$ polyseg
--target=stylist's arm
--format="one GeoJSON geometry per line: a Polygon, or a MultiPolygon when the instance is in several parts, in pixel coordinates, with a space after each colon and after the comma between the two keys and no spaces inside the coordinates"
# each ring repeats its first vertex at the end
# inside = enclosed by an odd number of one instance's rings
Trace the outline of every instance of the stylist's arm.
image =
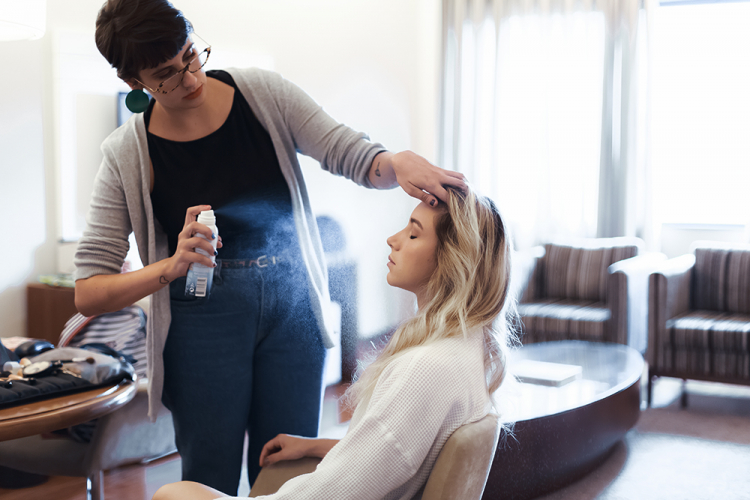
{"type": "MultiPolygon", "coordinates": [[[[178,243],[174,255],[136,271],[122,274],[98,275],[75,281],[75,305],[79,312],[85,316],[89,316],[117,311],[157,291],[176,279],[186,275],[190,264],[196,262],[209,267],[215,267],[210,258],[194,251],[198,247],[210,254],[215,252],[210,242],[215,237],[207,226],[196,221],[196,217],[202,211],[211,209],[207,204],[188,208],[184,226],[178,237],[178,243]],[[197,236],[200,232],[207,240],[197,236]]],[[[217,246],[221,248],[222,244],[220,240],[217,246]]]]}
{"type": "Polygon", "coordinates": [[[467,189],[466,178],[460,173],[443,169],[432,164],[421,156],[410,151],[395,153],[384,151],[375,156],[368,174],[369,181],[378,189],[388,189],[400,185],[407,194],[431,206],[437,205],[438,199],[446,201],[448,194],[444,187],[446,185],[455,187],[463,191],[467,189]]]}

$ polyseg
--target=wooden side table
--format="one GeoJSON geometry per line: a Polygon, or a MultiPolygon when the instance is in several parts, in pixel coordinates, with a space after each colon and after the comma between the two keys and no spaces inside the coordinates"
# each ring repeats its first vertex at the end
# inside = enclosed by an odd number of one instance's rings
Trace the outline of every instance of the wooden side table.
{"type": "Polygon", "coordinates": [[[19,438],[69,427],[97,418],[112,412],[131,401],[136,394],[137,384],[131,381],[124,381],[116,385],[98,388],[82,392],[47,399],[0,410],[0,441],[19,438]]]}
{"type": "Polygon", "coordinates": [[[75,288],[52,286],[40,283],[28,283],[27,288],[27,336],[32,338],[43,339],[56,345],[67,320],[77,312],[74,301],[75,293],[75,288]]]}

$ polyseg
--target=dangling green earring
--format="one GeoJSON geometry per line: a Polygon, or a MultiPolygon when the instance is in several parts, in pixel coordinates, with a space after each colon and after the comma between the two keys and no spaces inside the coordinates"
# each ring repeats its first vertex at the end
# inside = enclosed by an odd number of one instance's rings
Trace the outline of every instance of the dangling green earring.
{"type": "Polygon", "coordinates": [[[142,89],[134,89],[129,92],[126,97],[125,102],[127,108],[133,113],[140,113],[144,112],[147,108],[149,104],[149,98],[142,89]]]}

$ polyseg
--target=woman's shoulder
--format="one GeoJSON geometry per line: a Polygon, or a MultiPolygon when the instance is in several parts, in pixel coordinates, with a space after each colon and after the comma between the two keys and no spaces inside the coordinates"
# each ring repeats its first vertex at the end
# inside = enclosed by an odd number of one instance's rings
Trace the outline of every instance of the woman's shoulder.
{"type": "Polygon", "coordinates": [[[459,371],[470,370],[474,364],[483,362],[482,341],[475,335],[470,335],[466,337],[460,336],[443,339],[409,349],[401,356],[394,361],[392,370],[420,378],[440,378],[446,376],[452,377],[459,371]]]}
{"type": "Polygon", "coordinates": [[[140,129],[143,129],[144,133],[143,141],[145,138],[145,127],[142,114],[134,114],[123,124],[112,132],[102,143],[102,149],[105,154],[110,150],[119,159],[131,155],[137,159],[139,155],[139,148],[138,146],[140,129]]]}
{"type": "Polygon", "coordinates": [[[237,84],[244,84],[251,87],[255,85],[262,84],[271,85],[280,83],[283,81],[283,77],[278,73],[273,71],[255,67],[243,68],[239,68],[231,67],[224,70],[234,79],[237,84]]]}

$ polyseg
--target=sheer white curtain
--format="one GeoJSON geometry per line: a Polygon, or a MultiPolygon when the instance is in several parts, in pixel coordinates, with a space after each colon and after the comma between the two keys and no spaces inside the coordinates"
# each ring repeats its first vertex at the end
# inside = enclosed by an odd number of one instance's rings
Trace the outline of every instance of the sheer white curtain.
{"type": "Polygon", "coordinates": [[[443,72],[441,136],[441,165],[464,172],[474,185],[497,202],[511,226],[518,248],[560,238],[629,235],[643,236],[648,209],[644,205],[645,134],[637,135],[645,122],[645,96],[639,96],[638,79],[644,77],[643,53],[645,36],[635,36],[645,25],[641,0],[566,1],[560,0],[443,0],[443,72]]]}

